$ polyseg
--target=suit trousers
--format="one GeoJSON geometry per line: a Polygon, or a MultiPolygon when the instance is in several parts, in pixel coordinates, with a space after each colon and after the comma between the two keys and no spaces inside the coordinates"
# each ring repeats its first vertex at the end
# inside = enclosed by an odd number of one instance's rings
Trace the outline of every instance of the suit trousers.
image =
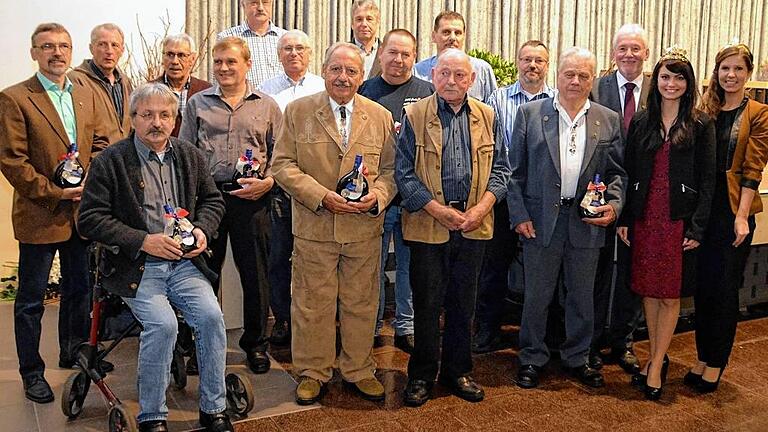
{"type": "MultiPolygon", "coordinates": [[[[267,272],[270,231],[269,194],[256,201],[242,199],[223,192],[226,208],[226,212],[219,227],[217,239],[209,240],[213,255],[209,261],[210,269],[220,275],[226,254],[228,236],[230,240],[234,262],[239,274],[243,293],[243,308],[244,332],[239,341],[240,347],[245,351],[267,351],[267,335],[266,331],[269,308],[269,285],[267,272]]],[[[218,293],[220,283],[213,286],[218,293]]]]}
{"type": "Polygon", "coordinates": [[[292,221],[291,199],[280,187],[274,187],[272,191],[272,200],[270,213],[271,231],[268,271],[270,290],[270,303],[276,322],[290,322],[291,286],[291,255],[293,248],[292,221]]]}
{"type": "Polygon", "coordinates": [[[49,244],[19,244],[19,284],[14,306],[14,325],[16,346],[20,366],[19,370],[23,379],[44,375],[45,364],[39,353],[39,346],[42,328],[41,321],[44,311],[44,297],[54,257],[58,250],[61,264],[60,306],[58,323],[59,343],[59,362],[69,363],[74,362],[78,345],[87,340],[89,327],[90,295],[87,242],[81,239],[74,230],[71,238],[65,242],[49,244]]]}
{"type": "Polygon", "coordinates": [[[595,274],[600,248],[580,248],[573,244],[569,237],[569,220],[572,212],[578,211],[575,206],[561,208],[549,246],[544,247],[523,239],[523,252],[525,281],[524,302],[521,323],[519,360],[522,365],[544,366],[549,360],[550,354],[545,341],[549,305],[557,291],[559,270],[562,266],[565,287],[565,319],[566,337],[560,348],[560,354],[563,365],[567,367],[583,366],[586,362],[592,338],[594,321],[593,295],[595,274]]]}
{"type": "Polygon", "coordinates": [[[429,244],[418,242],[407,242],[411,249],[410,276],[414,310],[414,334],[415,346],[408,365],[408,379],[418,379],[430,382],[436,379],[439,367],[441,376],[451,379],[468,375],[472,372],[471,343],[471,328],[475,305],[476,294],[486,241],[463,238],[460,232],[451,232],[448,242],[440,244],[429,244]],[[442,355],[440,349],[440,319],[441,307],[445,312],[442,346],[442,355]]]}
{"type": "Polygon", "coordinates": [[[639,323],[642,313],[642,298],[633,292],[630,287],[631,249],[616,236],[615,227],[606,228],[606,244],[600,251],[595,280],[594,296],[595,318],[592,350],[596,352],[607,345],[615,354],[632,347],[633,334],[639,323]],[[614,269],[614,253],[617,258],[614,269]]]}
{"type": "Polygon", "coordinates": [[[380,237],[376,236],[363,241],[347,243],[316,241],[295,237],[292,259],[291,346],[293,366],[299,376],[305,376],[325,382],[331,380],[336,362],[344,380],[354,382],[373,377],[375,365],[372,355],[372,349],[379,298],[380,237]],[[341,351],[336,359],[336,323],[337,312],[340,325],[341,351]]]}

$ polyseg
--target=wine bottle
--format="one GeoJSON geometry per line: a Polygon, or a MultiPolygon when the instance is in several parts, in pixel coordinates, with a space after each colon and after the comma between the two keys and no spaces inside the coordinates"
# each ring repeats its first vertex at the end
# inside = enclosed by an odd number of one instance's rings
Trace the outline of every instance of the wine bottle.
{"type": "Polygon", "coordinates": [[[602,181],[599,173],[595,174],[594,181],[590,182],[587,188],[587,191],[579,206],[580,215],[584,218],[599,218],[603,216],[603,212],[599,212],[595,211],[595,208],[605,205],[606,203],[604,196],[604,192],[607,188],[602,181]]]}
{"type": "Polygon", "coordinates": [[[164,230],[164,234],[172,238],[177,242],[184,253],[197,249],[196,240],[192,232],[194,228],[192,224],[186,217],[189,213],[183,209],[175,209],[169,204],[164,204],[166,222],[164,230]]]}
{"type": "Polygon", "coordinates": [[[239,158],[235,166],[235,172],[233,175],[232,181],[223,184],[222,189],[226,192],[230,192],[235,190],[242,189],[242,187],[237,180],[241,178],[263,178],[263,174],[261,171],[261,165],[258,158],[253,157],[253,150],[249,148],[245,150],[245,154],[239,158]]]}
{"type": "Polygon", "coordinates": [[[77,143],[72,143],[69,148],[68,152],[61,157],[60,161],[55,170],[54,175],[54,183],[61,188],[72,188],[80,186],[84,178],[84,170],[78,159],[79,155],[79,152],[77,143]]]}
{"type": "Polygon", "coordinates": [[[348,201],[355,202],[359,202],[368,192],[368,182],[363,173],[364,170],[363,159],[362,155],[356,154],[353,169],[340,178],[337,184],[336,192],[348,201]]]}

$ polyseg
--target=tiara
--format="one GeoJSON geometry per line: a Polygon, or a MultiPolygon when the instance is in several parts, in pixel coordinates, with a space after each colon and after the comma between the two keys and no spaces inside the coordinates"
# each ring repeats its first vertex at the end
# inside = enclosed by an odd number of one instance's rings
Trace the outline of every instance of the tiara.
{"type": "Polygon", "coordinates": [[[688,60],[687,55],[687,50],[683,49],[684,48],[674,45],[667,48],[664,52],[659,61],[674,60],[682,61],[690,64],[689,58],[688,60]]]}
{"type": "Polygon", "coordinates": [[[731,40],[728,44],[724,45],[720,50],[721,51],[728,48],[741,48],[745,49],[750,57],[754,56],[753,55],[750,49],[746,44],[739,42],[738,36],[731,39],[731,40]]]}

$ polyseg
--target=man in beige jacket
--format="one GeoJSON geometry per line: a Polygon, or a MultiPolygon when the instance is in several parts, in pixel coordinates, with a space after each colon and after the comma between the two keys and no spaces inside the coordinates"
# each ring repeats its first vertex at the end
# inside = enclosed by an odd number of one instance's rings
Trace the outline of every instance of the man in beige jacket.
{"type": "Polygon", "coordinates": [[[391,115],[385,108],[356,93],[363,80],[364,70],[359,48],[352,44],[340,42],[331,46],[327,51],[322,70],[326,91],[294,101],[286,107],[281,128],[278,134],[272,167],[275,179],[292,197],[294,248],[293,257],[291,321],[293,366],[300,377],[296,393],[297,404],[312,404],[321,397],[324,384],[332,378],[334,365],[338,363],[342,378],[367,400],[384,399],[384,387],[374,378],[375,365],[371,354],[379,295],[380,242],[383,229],[383,210],[395,194],[393,125],[391,115]],[[335,192],[338,180],[352,169],[356,155],[362,155],[369,191],[359,202],[348,202],[335,192]],[[335,342],[337,305],[342,347],[337,360],[335,342]]]}

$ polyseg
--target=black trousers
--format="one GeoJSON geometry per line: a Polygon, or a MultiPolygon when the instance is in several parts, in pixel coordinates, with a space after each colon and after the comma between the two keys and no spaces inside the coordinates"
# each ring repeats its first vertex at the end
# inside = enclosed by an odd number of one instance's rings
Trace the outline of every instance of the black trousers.
{"type": "Polygon", "coordinates": [[[414,330],[415,346],[408,365],[408,379],[418,379],[430,382],[435,380],[439,367],[441,375],[450,379],[468,375],[472,370],[471,345],[471,327],[477,287],[486,241],[466,239],[458,232],[451,232],[449,241],[442,244],[429,244],[418,242],[407,242],[411,250],[410,273],[414,312],[414,330]],[[440,355],[440,319],[441,307],[445,309],[444,330],[442,341],[442,355],[440,355]]]}
{"type": "MultiPolygon", "coordinates": [[[[226,253],[228,236],[231,243],[234,262],[239,274],[243,292],[243,308],[244,332],[239,341],[240,347],[246,351],[265,351],[267,347],[267,338],[266,331],[269,307],[268,254],[270,235],[270,203],[269,192],[257,201],[246,200],[224,193],[226,212],[218,229],[218,237],[209,243],[214,254],[209,261],[209,267],[220,275],[226,253]]],[[[219,283],[213,286],[218,296],[219,283]]]]}
{"type": "Polygon", "coordinates": [[[697,291],[694,296],[695,316],[695,337],[699,361],[706,362],[709,367],[723,368],[727,365],[734,341],[739,313],[739,290],[743,283],[743,276],[750,249],[755,226],[755,216],[748,217],[750,233],[739,247],[733,248],[732,243],[735,238],[733,227],[735,217],[728,204],[727,189],[724,179],[717,185],[708,226],[699,251],[697,291]]]}
{"type": "Polygon", "coordinates": [[[270,297],[272,312],[277,322],[281,321],[290,323],[291,289],[291,256],[293,249],[294,239],[292,233],[292,221],[291,198],[278,187],[274,187],[272,191],[272,199],[270,215],[271,221],[271,239],[269,255],[269,283],[271,288],[270,297]]]}
{"type": "Polygon", "coordinates": [[[514,259],[517,250],[518,236],[510,227],[507,203],[504,200],[494,206],[494,227],[493,238],[487,242],[479,281],[475,319],[477,330],[483,329],[492,332],[498,332],[500,327],[504,309],[505,299],[509,290],[508,276],[510,267],[514,259]]]}

